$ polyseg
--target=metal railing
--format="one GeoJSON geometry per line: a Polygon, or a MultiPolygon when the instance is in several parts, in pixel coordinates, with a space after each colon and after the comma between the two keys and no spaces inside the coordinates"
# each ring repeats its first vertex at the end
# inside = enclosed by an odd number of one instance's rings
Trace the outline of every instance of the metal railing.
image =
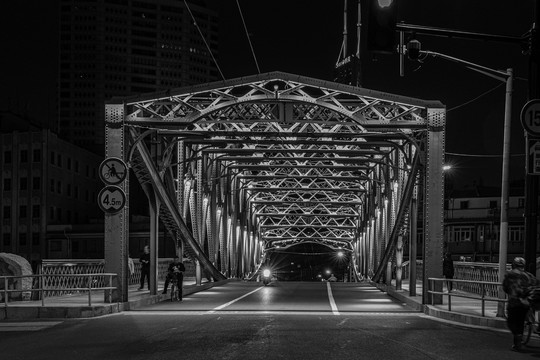
{"type": "MultiPolygon", "coordinates": [[[[448,296],[448,311],[452,311],[452,297],[458,297],[472,299],[476,299],[481,301],[481,313],[484,318],[485,315],[485,301],[500,302],[507,302],[507,299],[499,299],[498,297],[490,296],[490,290],[494,288],[498,289],[502,285],[498,282],[479,281],[439,278],[429,278],[428,287],[428,293],[435,295],[443,295],[448,296]],[[448,291],[449,292],[438,291],[434,290],[436,282],[441,282],[441,286],[436,288],[443,288],[442,284],[446,283],[450,283],[458,285],[461,284],[465,287],[474,285],[474,289],[479,289],[479,295],[468,293],[463,293],[448,291]]],[[[432,305],[434,305],[432,296],[432,305]]]]}
{"type": "MultiPolygon", "coordinates": [[[[41,300],[41,305],[45,307],[45,299],[50,293],[84,292],[88,292],[88,306],[92,306],[92,291],[100,291],[113,290],[117,288],[113,285],[113,278],[118,274],[110,273],[94,273],[92,274],[66,274],[56,275],[52,274],[44,275],[29,275],[7,276],[0,276],[0,282],[4,283],[4,288],[1,292],[3,293],[4,307],[8,307],[10,293],[20,293],[37,292],[41,300]],[[28,278],[32,278],[34,284],[37,279],[37,286],[30,289],[9,289],[8,285],[11,280],[23,278],[28,278]],[[50,283],[51,278],[57,278],[62,277],[73,280],[70,282],[71,286],[53,287],[46,285],[50,283]]],[[[110,295],[107,302],[112,303],[110,295]]]]}
{"type": "MultiPolygon", "coordinates": [[[[104,259],[59,259],[57,260],[44,260],[39,269],[39,274],[44,275],[55,275],[55,277],[50,277],[45,284],[50,288],[55,288],[58,290],[51,290],[46,296],[59,296],[71,294],[72,290],[64,290],[64,288],[70,288],[75,287],[73,283],[78,281],[74,278],[70,278],[71,275],[80,274],[89,274],[87,273],[100,274],[104,272],[104,259]]],[[[133,259],[134,267],[134,272],[128,277],[128,285],[140,284],[141,274],[141,265],[138,259],[133,259]]],[[[168,265],[172,262],[173,258],[160,258],[158,261],[158,280],[163,281],[167,274],[168,265]]],[[[104,286],[100,279],[98,279],[98,285],[104,286]]],[[[190,270],[189,264],[185,264],[186,270],[190,270]]]]}

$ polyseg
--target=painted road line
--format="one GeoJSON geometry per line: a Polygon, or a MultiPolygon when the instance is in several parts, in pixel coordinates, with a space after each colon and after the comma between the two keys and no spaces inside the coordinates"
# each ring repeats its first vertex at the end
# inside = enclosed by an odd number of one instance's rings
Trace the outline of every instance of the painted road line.
{"type": "Polygon", "coordinates": [[[24,331],[37,331],[42,330],[59,324],[63,322],[0,322],[0,332],[24,331]]]}
{"type": "Polygon", "coordinates": [[[327,282],[327,288],[328,296],[331,308],[334,315],[340,315],[340,314],[337,308],[332,292],[330,282],[327,282]]]}
{"type": "Polygon", "coordinates": [[[224,304],[217,307],[212,310],[208,311],[207,314],[215,313],[215,312],[220,310],[252,294],[262,289],[264,287],[259,287],[254,290],[229,302],[224,304]]]}

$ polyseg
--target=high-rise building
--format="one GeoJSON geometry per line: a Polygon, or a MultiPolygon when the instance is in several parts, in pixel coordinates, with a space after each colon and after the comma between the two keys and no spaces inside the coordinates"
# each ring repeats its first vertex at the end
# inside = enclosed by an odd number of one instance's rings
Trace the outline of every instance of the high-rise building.
{"type": "Polygon", "coordinates": [[[189,0],[187,8],[182,0],[61,0],[60,13],[59,110],[58,128],[60,137],[98,153],[102,153],[104,149],[104,103],[112,97],[144,93],[218,80],[219,74],[211,55],[217,56],[218,40],[218,14],[206,6],[203,0],[189,0]],[[212,53],[208,51],[205,40],[212,53]]]}

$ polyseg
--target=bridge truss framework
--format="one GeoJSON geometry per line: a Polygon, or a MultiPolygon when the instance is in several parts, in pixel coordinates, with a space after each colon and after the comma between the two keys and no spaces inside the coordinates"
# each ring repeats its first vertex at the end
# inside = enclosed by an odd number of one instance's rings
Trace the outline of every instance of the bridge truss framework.
{"type": "MultiPolygon", "coordinates": [[[[404,242],[416,233],[416,217],[420,213],[424,262],[424,279],[442,276],[441,262],[443,247],[443,177],[445,108],[439,101],[426,101],[278,72],[263,74],[140,96],[116,99],[105,105],[106,138],[105,156],[124,159],[142,186],[149,200],[151,254],[157,254],[157,238],[159,223],[163,224],[176,243],[179,254],[189,258],[216,281],[229,277],[244,278],[253,276],[270,251],[309,242],[347,251],[357,277],[371,277],[375,281],[388,280],[393,266],[402,264],[404,242]]],[[[105,214],[105,271],[118,274],[117,289],[112,296],[119,301],[127,301],[129,193],[127,205],[118,214],[105,214]]],[[[130,177],[120,187],[128,194],[130,177]]],[[[154,277],[151,292],[157,292],[154,277]]],[[[151,268],[158,258],[151,256],[151,268]]]]}

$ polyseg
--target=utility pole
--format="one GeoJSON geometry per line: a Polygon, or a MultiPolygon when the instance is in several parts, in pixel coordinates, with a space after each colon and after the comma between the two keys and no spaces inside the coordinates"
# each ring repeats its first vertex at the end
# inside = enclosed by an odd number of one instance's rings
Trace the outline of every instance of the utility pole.
{"type": "MultiPolygon", "coordinates": [[[[527,271],[536,274],[537,227],[538,215],[538,176],[531,174],[532,170],[527,162],[527,167],[525,183],[526,190],[525,203],[525,236],[524,257],[526,261],[527,271]]],[[[534,20],[530,36],[529,61],[529,79],[528,100],[540,99],[540,91],[539,87],[540,83],[540,49],[538,35],[538,26],[540,22],[540,0],[535,0],[534,20]]],[[[530,137],[526,135],[526,150],[528,155],[528,145],[530,137]]]]}

